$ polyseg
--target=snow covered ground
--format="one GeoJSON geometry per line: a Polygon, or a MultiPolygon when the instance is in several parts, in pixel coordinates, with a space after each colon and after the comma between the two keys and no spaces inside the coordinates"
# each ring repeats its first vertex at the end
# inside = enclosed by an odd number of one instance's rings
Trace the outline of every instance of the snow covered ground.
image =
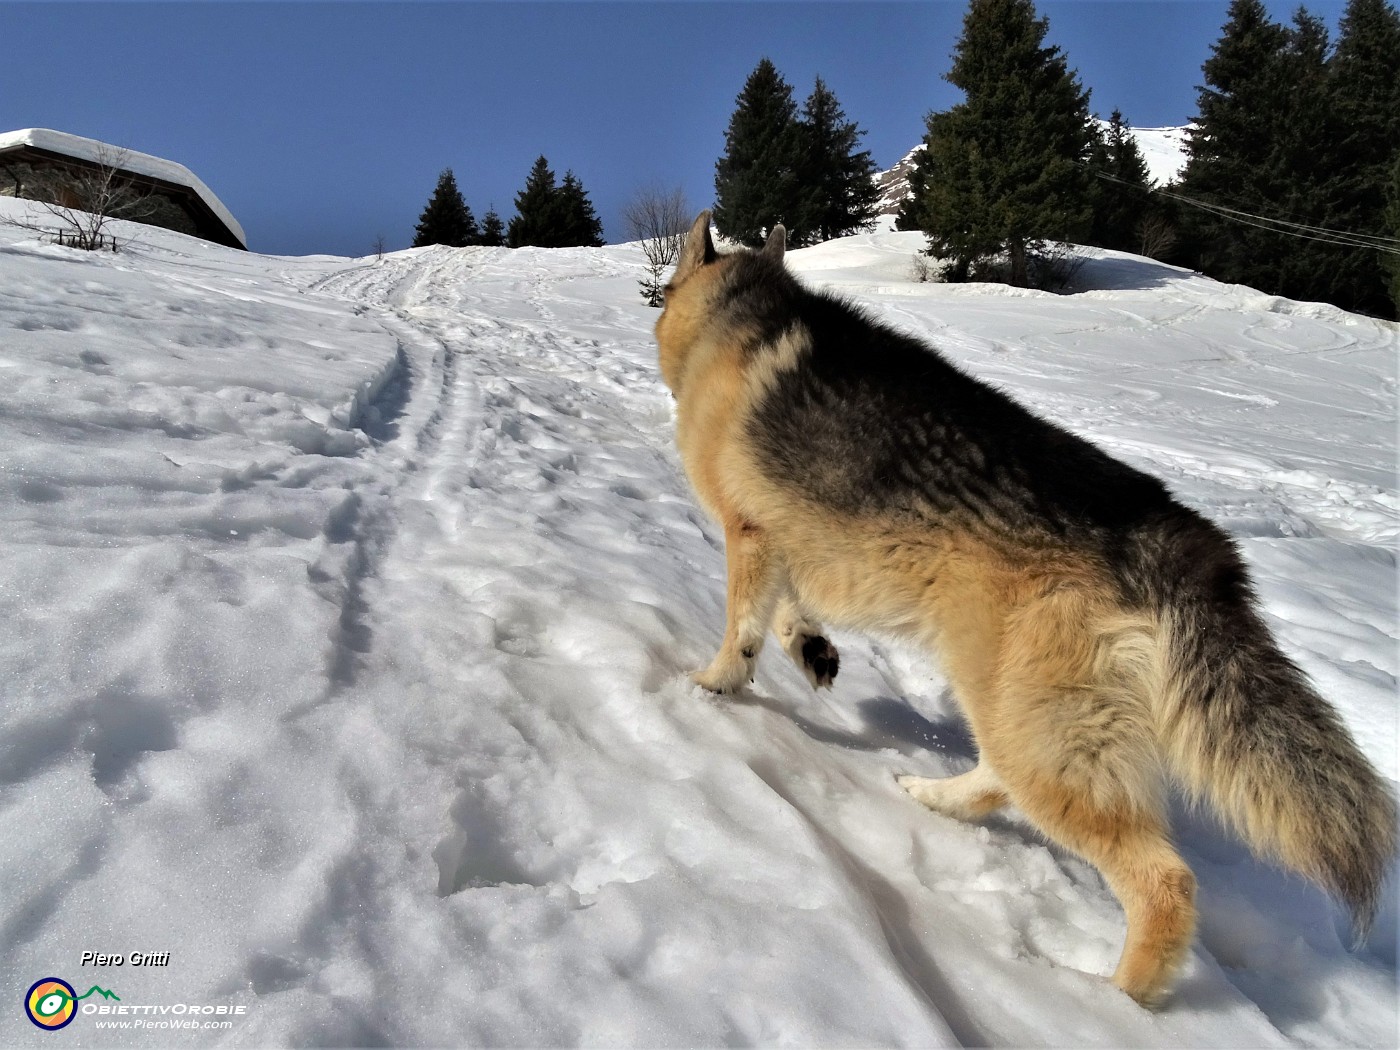
{"type": "MultiPolygon", "coordinates": [[[[925,812],[895,786],[894,773],[953,774],[971,766],[971,744],[936,668],[920,654],[841,633],[842,674],[834,691],[815,696],[773,649],[745,695],[718,701],[685,682],[719,642],[724,590],[721,533],[694,508],[671,446],[671,402],[657,376],[637,249],[419,249],[365,260],[263,258],[144,228],[126,253],[81,255],[0,225],[0,892],[0,1045],[602,1045],[1395,1046],[1397,1030],[1395,888],[1368,947],[1349,953],[1343,913],[1320,892],[1255,860],[1203,816],[1178,815],[1183,850],[1200,878],[1201,933],[1177,995],[1161,1014],[1145,1013],[1107,984],[1124,930],[1118,905],[1093,869],[1039,839],[1014,813],[966,826],[925,812]],[[38,1030],[18,1007],[27,987],[49,975],[121,996],[84,999],[81,1011],[61,1037],[38,1030]],[[221,1018],[228,1029],[111,1029],[102,1024],[221,1018]],[[127,954],[122,967],[79,965],[83,951],[127,954]],[[168,966],[133,966],[131,952],[170,952],[168,966]]],[[[1122,255],[1094,251],[1079,296],[910,283],[919,234],[877,233],[791,254],[806,279],[842,289],[1046,414],[1166,481],[1241,539],[1272,625],[1392,781],[1397,770],[1396,329],[1326,307],[1289,302],[1122,255]]]]}

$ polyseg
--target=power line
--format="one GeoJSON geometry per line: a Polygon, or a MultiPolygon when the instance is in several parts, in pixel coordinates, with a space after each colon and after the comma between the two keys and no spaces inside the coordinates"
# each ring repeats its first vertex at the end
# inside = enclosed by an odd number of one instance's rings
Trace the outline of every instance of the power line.
{"type": "Polygon", "coordinates": [[[1159,194],[1205,211],[1219,217],[1275,233],[1337,246],[1369,249],[1388,254],[1400,255],[1400,239],[1367,234],[1360,234],[1287,221],[1203,201],[1161,188],[1143,186],[1100,171],[1091,170],[1096,177],[1151,194],[1159,194]]]}

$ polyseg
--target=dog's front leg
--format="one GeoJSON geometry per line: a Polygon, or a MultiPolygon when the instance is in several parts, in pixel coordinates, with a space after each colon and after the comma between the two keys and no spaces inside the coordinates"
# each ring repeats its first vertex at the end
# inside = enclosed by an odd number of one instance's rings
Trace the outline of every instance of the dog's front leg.
{"type": "Polygon", "coordinates": [[[830,688],[839,670],[839,656],[836,649],[825,636],[822,627],[804,614],[796,598],[789,589],[778,603],[772,626],[773,630],[788,655],[814,688],[830,688]]]}
{"type": "Polygon", "coordinates": [[[727,580],[726,630],[720,650],[708,668],[692,676],[695,682],[708,690],[719,693],[734,692],[752,679],[755,665],[781,590],[783,569],[763,530],[751,523],[740,522],[734,525],[725,524],[727,580]]]}

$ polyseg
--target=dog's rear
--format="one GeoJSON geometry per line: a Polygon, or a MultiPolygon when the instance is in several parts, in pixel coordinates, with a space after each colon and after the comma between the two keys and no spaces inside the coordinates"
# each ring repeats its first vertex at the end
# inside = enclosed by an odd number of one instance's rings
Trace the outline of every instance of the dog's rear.
{"type": "Polygon", "coordinates": [[[1125,907],[1129,933],[1114,981],[1136,999],[1152,1004],[1166,992],[1195,930],[1194,878],[1171,844],[1163,799],[1165,773],[1217,807],[1256,849],[1320,882],[1350,903],[1360,931],[1369,924],[1396,836],[1391,795],[1324,702],[1274,644],[1256,612],[1239,556],[1228,536],[1172,499],[1163,486],[958,371],[919,342],[869,320],[842,302],[804,289],[783,269],[781,230],[762,252],[715,253],[705,212],[693,227],[657,329],[663,377],[678,398],[678,446],[697,496],[725,528],[728,566],[727,625],[719,655],[695,680],[721,693],[748,682],[769,625],[813,685],[829,685],[840,664],[817,619],[904,635],[936,650],[979,743],[977,768],[949,779],[900,778],[912,795],[937,811],[972,820],[1012,801],[1045,832],[1098,866],[1125,907]]]}

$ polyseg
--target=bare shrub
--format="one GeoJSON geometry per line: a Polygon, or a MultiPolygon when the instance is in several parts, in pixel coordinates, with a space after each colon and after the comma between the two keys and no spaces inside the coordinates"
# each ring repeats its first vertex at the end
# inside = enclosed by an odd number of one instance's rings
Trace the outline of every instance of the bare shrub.
{"type": "Polygon", "coordinates": [[[147,190],[136,186],[124,170],[130,158],[129,151],[102,145],[94,159],[94,166],[74,165],[35,173],[29,181],[27,196],[43,207],[45,213],[37,218],[31,214],[7,220],[8,224],[52,236],[58,244],[85,250],[118,249],[117,238],[107,230],[113,219],[141,221],[153,215],[159,209],[160,199],[147,190]]]}
{"type": "Polygon", "coordinates": [[[1138,224],[1137,231],[1139,239],[1139,255],[1155,259],[1162,259],[1174,249],[1178,241],[1177,230],[1167,217],[1159,212],[1147,216],[1138,224]]]}
{"type": "Polygon", "coordinates": [[[662,307],[664,299],[662,273],[679,261],[690,222],[690,209],[682,188],[664,189],[653,183],[636,191],[625,207],[622,214],[631,238],[639,241],[647,264],[648,277],[640,282],[642,296],[651,307],[662,307]]]}
{"type": "Polygon", "coordinates": [[[1086,260],[1076,249],[1074,245],[1065,242],[1045,241],[1040,243],[1030,258],[1030,286],[1043,290],[1059,293],[1073,292],[1077,286],[1078,275],[1086,260]]]}
{"type": "Polygon", "coordinates": [[[943,265],[921,251],[914,254],[911,266],[911,277],[917,283],[939,283],[944,280],[943,265]]]}

